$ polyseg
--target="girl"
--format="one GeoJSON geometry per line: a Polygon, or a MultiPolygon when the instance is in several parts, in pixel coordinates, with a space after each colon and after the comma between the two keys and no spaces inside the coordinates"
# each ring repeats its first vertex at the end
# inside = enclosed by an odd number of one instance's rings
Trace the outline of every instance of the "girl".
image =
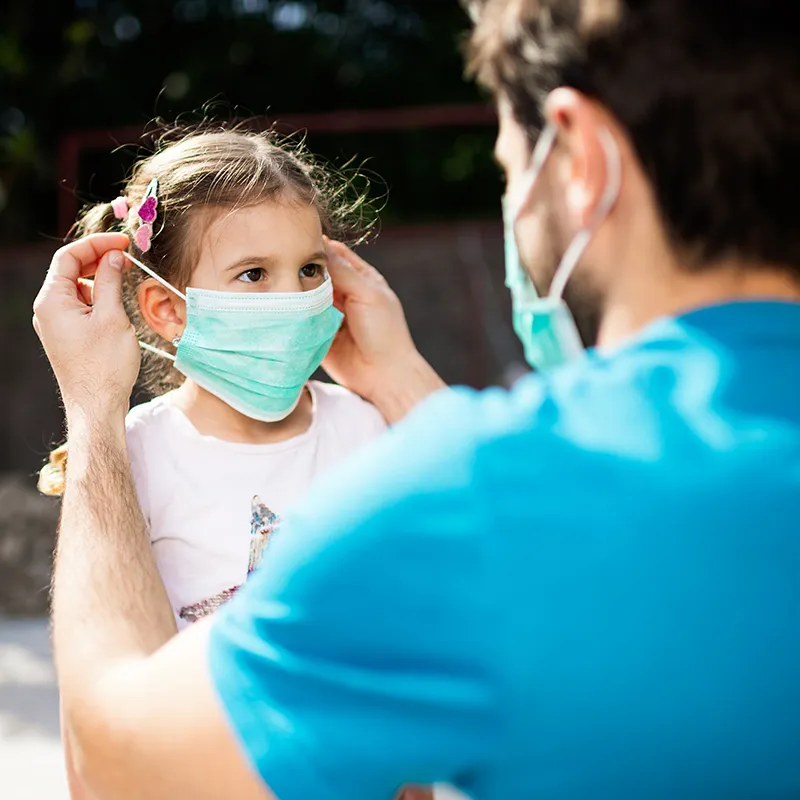
{"type": "MultiPolygon", "coordinates": [[[[154,555],[180,628],[209,615],[233,595],[259,563],[285,509],[300,500],[313,477],[384,430],[385,422],[374,407],[339,386],[308,381],[328,351],[343,318],[333,305],[333,291],[326,270],[325,237],[354,241],[363,239],[363,196],[348,203],[346,189],[294,151],[279,145],[265,134],[222,131],[192,134],[138,164],[121,197],[88,209],[75,227],[78,235],[117,230],[130,235],[132,269],[127,272],[124,299],[146,355],[142,367],[158,397],[131,410],[126,421],[129,453],[140,504],[150,532],[154,555]]],[[[63,492],[66,446],[55,451],[40,476],[40,488],[49,495],[63,492]]],[[[89,800],[73,769],[65,731],[68,780],[73,800],[89,800]]],[[[431,798],[429,790],[407,790],[405,798],[431,798]]]]}
{"type": "MultiPolygon", "coordinates": [[[[333,291],[326,270],[325,238],[362,239],[364,197],[347,202],[347,190],[296,151],[279,145],[267,135],[233,131],[190,134],[139,163],[120,198],[90,208],[76,225],[79,236],[117,229],[130,235],[133,266],[126,275],[125,302],[145,350],[144,370],[159,396],[129,412],[127,427],[130,458],[140,504],[150,532],[155,557],[180,629],[212,612],[233,595],[260,562],[265,544],[278,528],[283,511],[301,498],[313,477],[384,430],[384,421],[374,407],[339,386],[308,381],[327,353],[343,317],[333,305],[333,291]]],[[[42,472],[40,487],[48,494],[61,492],[67,450],[59,449],[42,472]]]]}

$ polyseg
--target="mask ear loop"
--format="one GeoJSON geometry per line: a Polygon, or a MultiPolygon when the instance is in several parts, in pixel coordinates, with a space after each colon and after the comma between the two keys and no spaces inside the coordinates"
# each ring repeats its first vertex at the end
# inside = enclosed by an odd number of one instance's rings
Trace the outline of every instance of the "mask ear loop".
{"type": "Polygon", "coordinates": [[[131,255],[126,251],[122,251],[124,256],[148,275],[186,302],[187,296],[175,288],[164,279],[140,261],[131,255]]]}
{"type": "MultiPolygon", "coordinates": [[[[140,261],[131,255],[126,251],[122,251],[124,256],[135,265],[152,278],[186,302],[188,298],[164,279],[140,261]]],[[[163,357],[173,362],[176,362],[176,357],[169,353],[146,343],[139,341],[138,343],[141,349],[163,357]]],[[[176,345],[178,340],[172,342],[176,345]]]]}
{"type": "Polygon", "coordinates": [[[153,346],[141,341],[138,341],[140,348],[151,353],[158,355],[167,359],[175,363],[176,359],[174,355],[153,346]]]}
{"type": "Polygon", "coordinates": [[[539,177],[555,143],[558,130],[554,124],[549,123],[542,131],[535,145],[531,158],[531,162],[523,178],[523,189],[518,196],[509,205],[509,210],[512,226],[516,224],[517,218],[528,201],[530,194],[538,182],[539,177]]]}
{"type": "Polygon", "coordinates": [[[607,129],[601,129],[598,134],[605,156],[608,178],[607,182],[591,223],[578,233],[567,249],[552,281],[549,297],[561,300],[567,283],[595,232],[606,218],[617,201],[621,187],[622,173],[621,156],[615,140],[607,129]]]}
{"type": "Polygon", "coordinates": [[[515,230],[517,219],[537,184],[543,168],[552,150],[557,134],[557,127],[549,122],[542,130],[534,147],[530,164],[521,178],[521,187],[514,196],[505,195],[503,199],[503,212],[506,274],[505,285],[525,303],[529,303],[539,299],[539,293],[530,276],[520,261],[519,250],[515,230]]]}

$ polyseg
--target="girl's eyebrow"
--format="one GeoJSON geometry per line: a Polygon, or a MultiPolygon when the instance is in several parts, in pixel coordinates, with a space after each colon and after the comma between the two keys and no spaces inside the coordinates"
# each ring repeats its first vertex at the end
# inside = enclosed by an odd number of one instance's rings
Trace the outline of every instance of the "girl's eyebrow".
{"type": "Polygon", "coordinates": [[[276,262],[276,258],[269,256],[254,256],[245,256],[237,260],[223,269],[223,272],[229,272],[240,269],[244,266],[256,264],[263,267],[274,265],[276,262]]]}
{"type": "MultiPolygon", "coordinates": [[[[257,265],[263,267],[275,266],[277,259],[272,256],[247,256],[236,260],[236,261],[223,269],[223,272],[231,272],[240,269],[246,265],[257,265]]],[[[314,262],[327,262],[327,254],[321,250],[312,254],[302,262],[305,265],[314,262]]]]}

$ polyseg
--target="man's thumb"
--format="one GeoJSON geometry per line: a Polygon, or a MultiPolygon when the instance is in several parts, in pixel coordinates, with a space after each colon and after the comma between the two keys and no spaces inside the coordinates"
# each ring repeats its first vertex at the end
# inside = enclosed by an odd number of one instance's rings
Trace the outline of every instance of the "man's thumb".
{"type": "Polygon", "coordinates": [[[117,313],[125,315],[122,300],[122,279],[124,260],[121,251],[112,251],[104,255],[99,265],[94,279],[93,296],[93,305],[96,312],[112,315],[117,313]]]}

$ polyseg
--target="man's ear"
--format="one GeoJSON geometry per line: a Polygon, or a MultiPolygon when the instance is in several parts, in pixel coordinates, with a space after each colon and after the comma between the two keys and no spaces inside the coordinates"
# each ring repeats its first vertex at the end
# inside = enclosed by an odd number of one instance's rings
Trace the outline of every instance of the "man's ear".
{"type": "Polygon", "coordinates": [[[182,334],[186,324],[186,306],[184,301],[154,279],[150,278],[140,283],[137,296],[141,313],[144,320],[149,327],[165,340],[171,342],[182,334]]]}
{"type": "Polygon", "coordinates": [[[559,133],[558,137],[559,151],[557,157],[556,179],[562,183],[571,227],[575,230],[586,228],[603,200],[605,191],[610,179],[607,152],[601,137],[607,134],[608,120],[593,100],[572,89],[561,88],[555,90],[548,98],[546,109],[547,116],[558,125],[559,133]]]}

